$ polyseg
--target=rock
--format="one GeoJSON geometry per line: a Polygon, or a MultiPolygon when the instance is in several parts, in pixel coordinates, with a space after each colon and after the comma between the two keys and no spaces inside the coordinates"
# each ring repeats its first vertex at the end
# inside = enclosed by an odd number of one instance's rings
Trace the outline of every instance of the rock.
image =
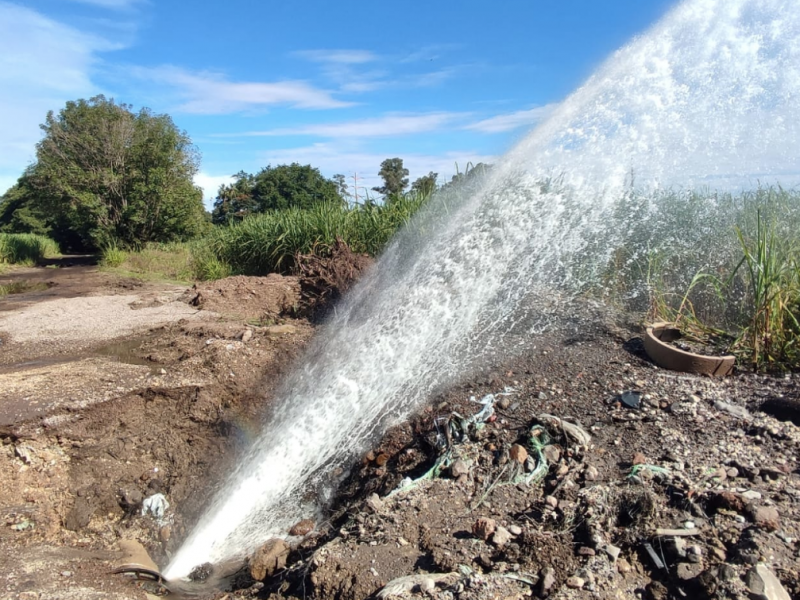
{"type": "Polygon", "coordinates": [[[296,333],[296,327],[292,325],[286,324],[281,325],[275,325],[267,327],[265,330],[268,335],[275,336],[290,334],[296,333]]]}
{"type": "Polygon", "coordinates": [[[722,491],[714,496],[713,501],[714,505],[720,508],[739,512],[745,509],[745,503],[742,496],[729,491],[722,491]]]}
{"type": "Polygon", "coordinates": [[[528,457],[528,453],[526,449],[522,446],[518,444],[514,444],[510,450],[510,458],[515,461],[521,464],[524,464],[528,457]]]}
{"type": "Polygon", "coordinates": [[[379,453],[375,459],[375,463],[378,467],[382,467],[383,466],[387,463],[389,459],[388,455],[384,453],[379,453]]]}
{"type": "Polygon", "coordinates": [[[754,597],[759,600],[791,600],[789,594],[774,574],[764,564],[758,564],[747,572],[745,578],[745,582],[749,590],[754,597]]]}
{"type": "Polygon", "coordinates": [[[250,574],[254,580],[260,581],[273,574],[277,571],[284,568],[289,554],[290,549],[287,543],[281,539],[275,538],[268,541],[256,551],[254,555],[250,558],[249,565],[250,574]]]}
{"type": "Polygon", "coordinates": [[[586,546],[583,546],[578,549],[578,555],[583,556],[595,556],[596,554],[595,550],[591,548],[586,546]]]}
{"type": "Polygon", "coordinates": [[[549,496],[545,496],[544,500],[546,505],[552,509],[556,509],[557,508],[559,503],[557,498],[551,495],[547,495],[549,496]]]}
{"type": "Polygon", "coordinates": [[[143,501],[143,495],[139,489],[131,486],[130,487],[126,487],[120,490],[120,495],[121,499],[119,503],[121,507],[129,512],[137,512],[143,501]]]}
{"type": "Polygon", "coordinates": [[[548,464],[556,464],[560,461],[561,455],[561,451],[559,447],[555,445],[547,445],[542,451],[544,457],[548,464]]]}
{"type": "Polygon", "coordinates": [[[566,583],[567,587],[574,589],[580,589],[584,587],[585,581],[582,577],[572,576],[566,579],[566,583]]]}
{"type": "Polygon", "coordinates": [[[749,501],[753,501],[761,499],[762,495],[757,491],[753,490],[749,490],[742,493],[741,497],[749,501]]]}
{"type": "Polygon", "coordinates": [[[676,576],[680,579],[686,581],[696,578],[703,570],[702,564],[682,562],[677,565],[676,572],[676,576]]]}
{"type": "Polygon", "coordinates": [[[555,570],[551,567],[544,567],[540,573],[540,577],[539,596],[543,598],[548,596],[550,592],[556,584],[555,570]]]}
{"type": "Polygon", "coordinates": [[[611,544],[607,544],[604,548],[605,551],[612,560],[613,561],[617,560],[621,552],[621,548],[611,544]]]}
{"type": "Polygon", "coordinates": [[[584,477],[586,481],[597,481],[599,478],[599,472],[597,468],[593,466],[588,466],[584,473],[584,477]]]}
{"type": "Polygon", "coordinates": [[[727,564],[723,564],[719,566],[718,573],[720,581],[733,581],[738,579],[736,571],[731,565],[727,564]]]}
{"type": "Polygon", "coordinates": [[[310,519],[304,519],[292,526],[288,533],[293,536],[303,536],[309,533],[314,530],[315,525],[314,521],[310,519]]]}
{"type": "Polygon", "coordinates": [[[648,462],[646,457],[643,453],[639,452],[636,452],[633,456],[632,460],[632,464],[634,465],[647,464],[648,462]]]}
{"type": "Polygon", "coordinates": [[[523,531],[521,527],[517,525],[509,525],[508,530],[513,536],[517,536],[521,535],[523,531]]]}
{"type": "Polygon", "coordinates": [[[511,541],[512,537],[511,533],[504,527],[500,526],[495,530],[491,540],[496,547],[501,548],[511,541]]]}
{"type": "Polygon", "coordinates": [[[487,542],[497,528],[496,521],[490,518],[480,518],[473,524],[472,531],[475,536],[487,542]]]}
{"type": "Polygon", "coordinates": [[[771,506],[761,506],[759,507],[752,507],[750,511],[750,515],[756,525],[768,531],[776,531],[780,526],[779,514],[776,508],[771,506]]]}
{"type": "Polygon", "coordinates": [[[459,459],[454,462],[450,467],[450,473],[453,478],[457,478],[463,475],[468,475],[470,471],[469,467],[465,461],[459,459]]]}
{"type": "Polygon", "coordinates": [[[647,585],[645,598],[648,600],[666,600],[670,597],[666,586],[658,581],[652,581],[647,585]]]}
{"type": "Polygon", "coordinates": [[[540,391],[538,394],[538,399],[541,400],[546,400],[547,398],[547,393],[543,391],[540,391]]]}
{"type": "Polygon", "coordinates": [[[632,569],[632,567],[628,561],[624,558],[619,558],[617,561],[617,569],[619,573],[624,574],[629,573],[632,569]]]}
{"type": "Polygon", "coordinates": [[[716,409],[741,419],[750,419],[750,413],[746,408],[735,405],[720,400],[714,401],[714,406],[716,409]]]}
{"type": "Polygon", "coordinates": [[[162,526],[159,531],[159,538],[162,543],[166,543],[170,540],[171,536],[171,528],[169,525],[162,526]]]}
{"type": "Polygon", "coordinates": [[[511,404],[511,399],[507,397],[502,397],[497,403],[498,407],[503,410],[504,410],[508,409],[511,404]]]}
{"type": "Polygon", "coordinates": [[[241,335],[241,342],[246,343],[252,339],[253,335],[253,334],[252,330],[248,329],[244,331],[243,331],[241,335]]]}
{"type": "Polygon", "coordinates": [[[69,530],[74,531],[79,531],[88,525],[95,511],[95,509],[85,497],[77,497],[75,503],[67,515],[64,521],[64,527],[69,530]]]}
{"type": "Polygon", "coordinates": [[[384,506],[384,502],[380,498],[377,493],[373,493],[366,499],[366,504],[373,512],[377,513],[381,511],[384,506]]]}

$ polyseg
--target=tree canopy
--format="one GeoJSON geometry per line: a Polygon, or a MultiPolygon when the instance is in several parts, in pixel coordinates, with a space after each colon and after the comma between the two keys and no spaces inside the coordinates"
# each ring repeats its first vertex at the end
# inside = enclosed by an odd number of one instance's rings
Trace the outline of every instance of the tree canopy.
{"type": "Polygon", "coordinates": [[[296,207],[306,209],[322,202],[343,203],[344,199],[340,194],[337,183],[324,177],[319,170],[308,165],[293,163],[289,165],[267,166],[254,176],[243,172],[236,174],[234,184],[220,186],[211,217],[214,223],[225,223],[232,219],[238,220],[255,213],[296,207]]]}
{"type": "Polygon", "coordinates": [[[201,190],[193,184],[193,177],[199,168],[199,155],[187,134],[176,127],[168,115],[156,115],[148,109],[132,112],[131,107],[100,95],[87,100],[70,101],[56,114],[50,111],[41,127],[45,135],[37,145],[36,161],[4,197],[0,206],[0,226],[22,228],[45,227],[53,238],[74,248],[93,250],[113,242],[129,245],[189,238],[199,233],[207,226],[201,190]]]}
{"type": "Polygon", "coordinates": [[[383,180],[383,186],[373,187],[373,190],[385,196],[390,196],[402,194],[409,184],[409,170],[403,166],[403,160],[400,158],[390,158],[384,160],[381,164],[379,175],[383,180]]]}

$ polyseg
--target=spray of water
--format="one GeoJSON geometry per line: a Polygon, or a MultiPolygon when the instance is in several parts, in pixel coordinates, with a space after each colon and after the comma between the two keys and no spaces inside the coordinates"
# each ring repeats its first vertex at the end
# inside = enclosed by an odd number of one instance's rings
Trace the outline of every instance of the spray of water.
{"type": "Polygon", "coordinates": [[[318,503],[306,501],[309,489],[319,489],[336,466],[345,465],[384,429],[406,417],[439,386],[460,375],[482,357],[503,351],[497,342],[508,330],[540,330],[559,316],[559,303],[575,295],[607,259],[607,247],[627,221],[619,218],[621,202],[634,174],[638,188],[708,184],[729,188],[749,185],[754,181],[796,180],[800,164],[800,12],[796,0],[690,0],[676,7],[653,28],[616,53],[580,88],[476,185],[454,197],[441,196],[395,240],[374,269],[340,305],[294,373],[284,382],[280,406],[165,572],[170,579],[186,576],[196,564],[220,562],[245,554],[273,535],[285,535],[288,525],[314,512],[318,503]]]}

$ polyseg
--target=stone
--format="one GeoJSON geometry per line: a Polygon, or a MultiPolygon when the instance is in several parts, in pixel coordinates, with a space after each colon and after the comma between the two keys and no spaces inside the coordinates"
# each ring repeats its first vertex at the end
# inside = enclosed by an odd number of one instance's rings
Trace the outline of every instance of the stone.
{"type": "Polygon", "coordinates": [[[593,466],[588,466],[584,473],[584,477],[586,481],[596,481],[600,478],[599,472],[597,468],[593,466]]]}
{"type": "Polygon", "coordinates": [[[286,324],[281,325],[275,325],[267,327],[265,331],[268,335],[275,336],[290,334],[296,333],[296,327],[292,325],[286,324]]]}
{"type": "Polygon", "coordinates": [[[468,475],[470,471],[469,467],[465,461],[459,459],[454,462],[450,467],[450,473],[453,478],[458,478],[462,475],[468,475]]]}
{"type": "Polygon", "coordinates": [[[293,525],[289,531],[289,535],[296,536],[303,536],[309,533],[314,530],[315,525],[314,521],[310,519],[304,519],[293,525]]]}
{"type": "Polygon", "coordinates": [[[241,333],[241,342],[246,343],[252,339],[253,335],[253,334],[252,330],[248,329],[247,329],[241,333]]]}
{"type": "Polygon", "coordinates": [[[388,455],[384,453],[380,453],[375,459],[375,463],[378,467],[382,467],[383,466],[387,463],[389,459],[388,455]]]}
{"type": "Polygon", "coordinates": [[[617,571],[622,574],[629,573],[632,569],[632,567],[628,561],[624,558],[619,558],[617,561],[617,571]]]}
{"type": "Polygon", "coordinates": [[[770,531],[776,531],[780,526],[780,520],[778,511],[775,507],[769,506],[761,506],[751,508],[751,516],[756,525],[763,529],[770,531]]]}
{"type": "Polygon", "coordinates": [[[518,536],[522,534],[523,530],[520,526],[516,525],[511,525],[508,527],[508,531],[514,536],[518,536]]]}
{"type": "Polygon", "coordinates": [[[618,559],[621,552],[621,548],[611,544],[607,544],[604,548],[605,551],[612,560],[612,561],[616,561],[618,559]]]}
{"type": "Polygon", "coordinates": [[[162,543],[166,543],[170,540],[171,536],[171,528],[169,525],[162,526],[159,531],[159,538],[162,543]]]}
{"type": "Polygon", "coordinates": [[[496,520],[489,518],[480,518],[472,525],[472,531],[475,536],[487,542],[497,528],[496,520]]]}
{"type": "Polygon", "coordinates": [[[778,579],[769,569],[765,564],[759,564],[747,571],[745,578],[745,582],[752,595],[758,600],[791,600],[790,596],[778,579]]]}
{"type": "Polygon", "coordinates": [[[551,567],[545,567],[540,572],[540,577],[539,596],[543,598],[549,595],[550,591],[552,590],[556,583],[555,570],[551,567]]]}
{"type": "Polygon", "coordinates": [[[578,555],[583,556],[595,556],[596,554],[595,550],[589,547],[585,546],[581,546],[578,550],[578,555]]]}
{"type": "Polygon", "coordinates": [[[652,581],[647,585],[645,598],[648,600],[667,600],[670,596],[668,590],[665,585],[658,581],[652,581]]]}
{"type": "Polygon", "coordinates": [[[68,512],[64,521],[64,527],[71,531],[79,531],[88,525],[95,511],[95,509],[86,498],[78,497],[75,502],[71,510],[68,512]]]}
{"type": "Polygon", "coordinates": [[[434,594],[436,586],[434,579],[430,577],[426,577],[420,581],[419,586],[419,592],[427,594],[434,594]]]}
{"type": "Polygon", "coordinates": [[[567,587],[574,589],[581,589],[585,585],[585,581],[583,578],[576,576],[572,576],[566,579],[566,583],[567,587]]]}
{"type": "Polygon", "coordinates": [[[559,447],[555,445],[548,445],[541,451],[544,457],[548,464],[556,464],[560,461],[561,457],[561,451],[559,447]]]}
{"type": "Polygon", "coordinates": [[[548,507],[552,509],[556,509],[557,508],[559,503],[557,498],[551,495],[549,495],[544,498],[545,503],[548,507]]]}
{"type": "Polygon", "coordinates": [[[723,491],[715,495],[713,500],[714,504],[720,508],[722,508],[738,512],[744,510],[745,506],[745,502],[741,496],[735,493],[728,491],[723,491]]]}
{"type": "Polygon", "coordinates": [[[648,462],[646,457],[643,453],[639,452],[636,452],[633,456],[632,460],[632,464],[634,465],[647,464],[648,462]]]}
{"type": "Polygon", "coordinates": [[[380,498],[377,493],[373,493],[366,499],[366,504],[373,512],[377,513],[381,511],[384,506],[384,502],[380,498]]]}
{"type": "Polygon", "coordinates": [[[509,454],[511,459],[521,464],[524,464],[528,457],[528,452],[522,445],[518,444],[514,444],[511,448],[509,454]]]}
{"type": "Polygon", "coordinates": [[[491,538],[492,543],[497,547],[501,548],[511,541],[512,537],[511,533],[504,527],[498,526],[491,538]]]}
{"type": "Polygon", "coordinates": [[[686,581],[696,578],[703,570],[703,565],[696,563],[686,562],[682,562],[677,565],[676,572],[676,576],[680,579],[686,581]]]}
{"type": "Polygon", "coordinates": [[[131,486],[120,489],[120,495],[121,499],[119,503],[122,508],[130,512],[137,512],[143,501],[143,495],[139,489],[131,486]]]}
{"type": "Polygon", "coordinates": [[[761,499],[762,495],[757,491],[753,490],[749,490],[742,493],[741,497],[749,501],[753,501],[761,499]]]}
{"type": "Polygon", "coordinates": [[[275,573],[277,571],[284,568],[290,551],[288,544],[283,539],[275,538],[268,541],[256,551],[254,555],[250,558],[249,565],[250,574],[254,580],[261,581],[275,573]]]}

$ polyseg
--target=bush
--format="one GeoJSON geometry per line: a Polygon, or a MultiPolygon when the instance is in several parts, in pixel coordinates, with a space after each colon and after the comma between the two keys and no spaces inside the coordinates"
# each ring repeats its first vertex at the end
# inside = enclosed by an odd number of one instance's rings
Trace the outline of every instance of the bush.
{"type": "Polygon", "coordinates": [[[45,258],[56,256],[61,253],[58,246],[53,240],[43,236],[34,234],[14,234],[0,233],[0,263],[16,264],[32,266],[45,258]]]}
{"type": "Polygon", "coordinates": [[[123,264],[127,257],[127,253],[115,244],[112,244],[107,246],[102,250],[100,264],[107,267],[118,267],[123,264]]]}

